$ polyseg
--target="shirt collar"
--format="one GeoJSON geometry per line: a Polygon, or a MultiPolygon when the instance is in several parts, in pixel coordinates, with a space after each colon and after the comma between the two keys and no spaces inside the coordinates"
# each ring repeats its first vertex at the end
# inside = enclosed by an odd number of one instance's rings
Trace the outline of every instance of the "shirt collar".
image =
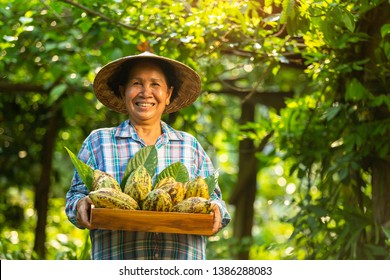
{"type": "Polygon", "coordinates": [[[123,121],[117,128],[115,135],[115,137],[124,138],[128,138],[139,139],[137,134],[133,126],[131,125],[129,120],[125,120],[127,121],[123,121]]]}
{"type": "MultiPolygon", "coordinates": [[[[117,128],[117,130],[115,134],[115,137],[124,138],[132,138],[136,140],[140,140],[133,126],[131,125],[129,120],[126,120],[121,123],[117,128]]],[[[183,139],[181,134],[163,121],[161,121],[161,125],[163,134],[160,136],[165,139],[167,140],[165,141],[174,140],[181,140],[183,139]]]]}
{"type": "Polygon", "coordinates": [[[172,128],[172,127],[165,123],[166,122],[161,121],[161,124],[163,135],[161,136],[165,137],[170,140],[182,140],[183,138],[181,134],[177,131],[172,128]]]}

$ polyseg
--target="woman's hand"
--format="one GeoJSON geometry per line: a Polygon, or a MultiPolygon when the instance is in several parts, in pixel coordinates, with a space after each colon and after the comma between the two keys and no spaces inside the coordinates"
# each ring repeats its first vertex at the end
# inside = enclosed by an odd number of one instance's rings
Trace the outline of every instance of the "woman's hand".
{"type": "Polygon", "coordinates": [[[80,227],[84,227],[90,229],[90,211],[92,203],[91,198],[90,200],[89,196],[86,196],[78,201],[76,206],[77,212],[77,216],[76,218],[77,222],[80,227]]]}
{"type": "Polygon", "coordinates": [[[211,210],[213,214],[213,228],[212,230],[213,234],[217,233],[222,227],[222,219],[219,207],[216,203],[212,202],[211,203],[211,210]]]}

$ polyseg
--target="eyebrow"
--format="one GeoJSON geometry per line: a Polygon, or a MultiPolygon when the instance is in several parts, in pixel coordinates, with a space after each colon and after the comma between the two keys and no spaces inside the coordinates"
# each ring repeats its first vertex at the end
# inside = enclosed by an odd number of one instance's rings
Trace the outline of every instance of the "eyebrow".
{"type": "MultiPolygon", "coordinates": [[[[137,77],[130,77],[129,80],[144,80],[143,78],[139,77],[135,76],[137,77]]],[[[156,81],[164,81],[164,79],[158,78],[151,78],[147,80],[156,81]]]]}
{"type": "MultiPolygon", "coordinates": [[[[168,84],[166,80],[162,78],[149,78],[151,79],[146,80],[150,82],[154,82],[165,83],[168,87],[168,84]]],[[[137,77],[130,77],[128,81],[129,81],[129,82],[133,80],[140,81],[144,82],[145,80],[145,79],[135,76],[137,77]]]]}

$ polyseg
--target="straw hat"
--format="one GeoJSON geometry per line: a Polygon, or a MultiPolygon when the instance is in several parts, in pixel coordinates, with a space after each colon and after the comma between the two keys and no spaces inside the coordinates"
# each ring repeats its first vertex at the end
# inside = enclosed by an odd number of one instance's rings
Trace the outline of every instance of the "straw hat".
{"type": "MultiPolygon", "coordinates": [[[[164,61],[168,63],[173,69],[173,75],[176,93],[176,95],[169,105],[166,106],[164,113],[170,113],[175,112],[193,103],[201,93],[201,81],[199,75],[192,69],[186,65],[175,60],[153,54],[149,52],[145,52],[138,55],[128,56],[117,59],[103,66],[96,76],[93,85],[96,97],[98,98],[100,102],[109,108],[120,113],[127,114],[127,110],[123,101],[120,97],[115,94],[113,87],[113,81],[115,76],[119,75],[120,70],[122,65],[131,61],[135,61],[147,58],[164,61]]],[[[119,85],[114,84],[114,87],[119,85]]]]}

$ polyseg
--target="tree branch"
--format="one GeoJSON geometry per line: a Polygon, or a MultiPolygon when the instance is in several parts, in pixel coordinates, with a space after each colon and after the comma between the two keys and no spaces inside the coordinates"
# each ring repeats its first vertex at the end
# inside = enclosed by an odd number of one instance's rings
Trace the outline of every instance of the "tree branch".
{"type": "MultiPolygon", "coordinates": [[[[246,101],[255,104],[260,104],[280,110],[281,108],[285,107],[285,98],[292,98],[294,94],[292,91],[286,92],[261,92],[255,91],[249,96],[250,90],[236,90],[232,88],[226,87],[219,91],[209,91],[209,93],[220,94],[224,94],[240,98],[241,99],[246,99],[246,101]]],[[[42,85],[29,83],[13,83],[2,81],[0,81],[0,94],[15,93],[21,93],[23,94],[35,92],[43,94],[48,94],[52,88],[46,88],[42,85]]],[[[79,91],[88,90],[85,88],[78,88],[74,90],[81,90],[79,91]]]]}
{"type": "Polygon", "coordinates": [[[59,0],[62,2],[69,4],[78,8],[84,11],[89,14],[96,16],[97,16],[110,23],[124,28],[130,30],[137,31],[148,35],[157,36],[161,36],[161,34],[158,34],[154,32],[139,28],[135,26],[128,25],[116,20],[112,19],[105,15],[80,4],[74,2],[70,0],[59,0]]]}
{"type": "Polygon", "coordinates": [[[0,82],[0,93],[27,93],[34,92],[45,93],[49,93],[50,89],[45,88],[41,85],[26,83],[20,83],[16,84],[7,82],[0,82]]]}
{"type": "Polygon", "coordinates": [[[241,103],[247,102],[256,92],[256,88],[262,83],[269,74],[274,66],[273,62],[272,64],[271,62],[267,67],[265,71],[263,71],[256,84],[253,88],[241,101],[241,103]]]}
{"type": "MultiPolygon", "coordinates": [[[[293,98],[294,92],[290,91],[286,92],[260,92],[256,91],[248,97],[245,102],[256,104],[261,104],[266,106],[271,107],[279,111],[280,109],[285,107],[285,99],[289,98],[293,98]]],[[[219,91],[211,91],[208,93],[220,94],[224,94],[236,97],[243,99],[247,97],[250,91],[238,91],[226,89],[223,89],[219,91]]]]}

